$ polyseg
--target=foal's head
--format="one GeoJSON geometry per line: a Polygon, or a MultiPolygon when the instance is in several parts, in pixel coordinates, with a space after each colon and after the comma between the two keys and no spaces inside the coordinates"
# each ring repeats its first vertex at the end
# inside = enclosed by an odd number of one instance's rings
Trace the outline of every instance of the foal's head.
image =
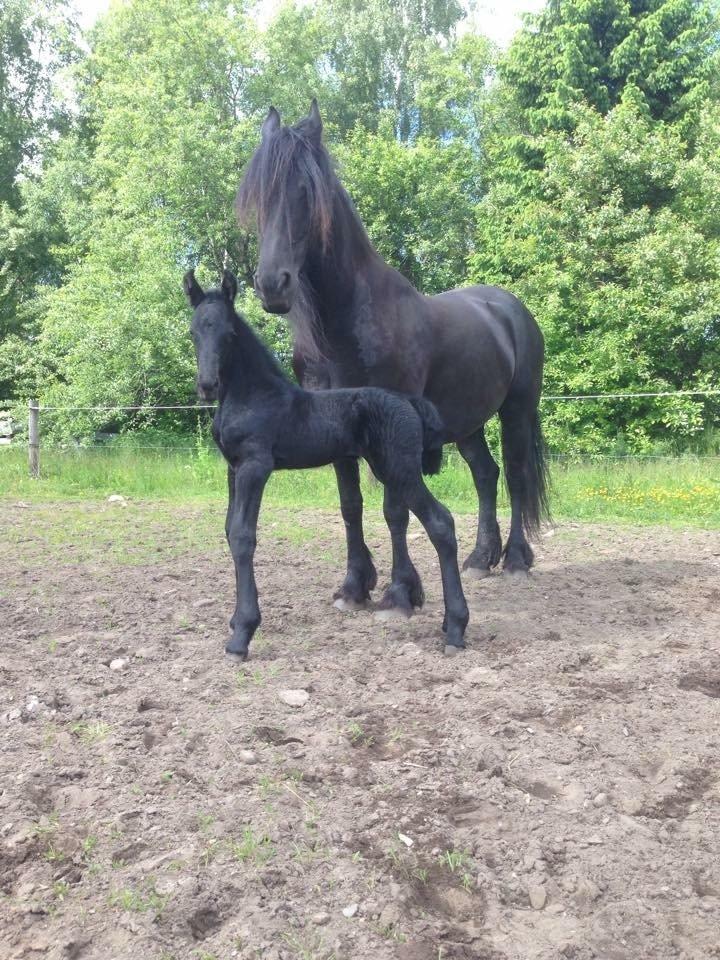
{"type": "Polygon", "coordinates": [[[309,114],[293,126],[282,126],[279,112],[272,106],[262,126],[261,143],[253,155],[238,192],[236,206],[240,219],[245,222],[255,217],[259,236],[259,255],[254,286],[266,311],[281,314],[289,313],[301,292],[300,274],[310,249],[316,246],[326,250],[330,240],[334,192],[337,185],[329,155],[322,143],[322,122],[316,101],[313,99],[309,114]]]}
{"type": "Polygon", "coordinates": [[[236,324],[234,302],[237,291],[237,281],[229,270],[224,271],[220,289],[204,292],[191,270],[184,277],[183,288],[194,311],[191,324],[191,332],[197,360],[197,388],[199,397],[203,400],[213,402],[218,395],[221,360],[231,339],[236,333],[236,324]]]}

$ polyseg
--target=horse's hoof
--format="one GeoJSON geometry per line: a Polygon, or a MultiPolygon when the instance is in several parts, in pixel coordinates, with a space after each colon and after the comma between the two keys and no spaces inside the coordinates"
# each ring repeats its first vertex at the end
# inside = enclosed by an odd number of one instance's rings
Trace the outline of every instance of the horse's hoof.
{"type": "Polygon", "coordinates": [[[519,567],[514,568],[506,567],[503,571],[504,575],[520,580],[525,580],[529,579],[529,570],[525,568],[519,567]]]}
{"type": "Polygon", "coordinates": [[[363,610],[367,607],[365,602],[359,602],[348,598],[338,597],[333,602],[333,607],[342,612],[355,612],[363,610]]]}
{"type": "Polygon", "coordinates": [[[491,570],[487,568],[481,568],[473,566],[464,568],[463,573],[466,578],[470,580],[480,580],[491,576],[491,570]]]}
{"type": "Polygon", "coordinates": [[[447,657],[452,657],[456,656],[466,648],[463,645],[462,647],[451,644],[446,644],[444,648],[444,655],[447,657]]]}
{"type": "Polygon", "coordinates": [[[225,652],[226,659],[229,663],[236,664],[240,664],[246,662],[249,655],[249,651],[241,652],[235,652],[227,650],[225,652]]]}
{"type": "Polygon", "coordinates": [[[412,610],[399,607],[380,608],[374,612],[374,618],[379,621],[383,622],[400,621],[405,621],[411,618],[413,612],[412,610]]]}

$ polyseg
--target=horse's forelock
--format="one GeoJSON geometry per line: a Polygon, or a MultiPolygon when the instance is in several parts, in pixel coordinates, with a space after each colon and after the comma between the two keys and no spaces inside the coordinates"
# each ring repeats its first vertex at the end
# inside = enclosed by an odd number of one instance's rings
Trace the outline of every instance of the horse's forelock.
{"type": "Polygon", "coordinates": [[[266,222],[271,205],[284,205],[291,177],[299,175],[304,176],[308,187],[311,225],[317,231],[322,247],[327,248],[331,236],[334,176],[329,155],[322,144],[314,144],[294,127],[282,127],[262,140],[252,157],[239,188],[236,203],[236,211],[241,222],[248,225],[254,218],[261,232],[266,222]]]}

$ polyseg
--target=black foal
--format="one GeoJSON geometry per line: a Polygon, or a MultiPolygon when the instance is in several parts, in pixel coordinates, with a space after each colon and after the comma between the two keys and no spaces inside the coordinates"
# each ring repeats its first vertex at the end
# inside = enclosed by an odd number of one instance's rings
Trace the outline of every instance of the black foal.
{"type": "Polygon", "coordinates": [[[273,470],[315,467],[362,456],[385,487],[386,503],[413,511],[428,533],[440,561],[445,608],[444,628],[448,646],[463,647],[468,613],[459,575],[453,518],[432,495],[423,482],[422,473],[439,471],[444,429],[435,408],[425,399],[406,397],[371,387],[310,392],[291,383],[233,305],[238,285],[233,275],[225,270],[220,290],[204,292],[191,271],[184,276],[184,290],[194,310],[191,331],[197,357],[199,398],[219,401],[213,423],[213,437],[229,465],[229,502],[225,530],[236,568],[236,607],[226,652],[245,660],[253,634],[261,621],[253,569],[257,522],[264,487],[273,470]]]}

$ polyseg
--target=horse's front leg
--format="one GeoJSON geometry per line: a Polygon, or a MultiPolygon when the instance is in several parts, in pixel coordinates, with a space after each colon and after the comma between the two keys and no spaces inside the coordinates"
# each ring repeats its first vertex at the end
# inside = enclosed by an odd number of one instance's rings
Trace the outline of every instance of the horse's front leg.
{"type": "Polygon", "coordinates": [[[228,512],[228,541],[235,565],[236,581],[236,607],[231,623],[232,635],[225,648],[227,654],[240,661],[247,659],[250,642],[261,620],[254,574],[253,561],[256,544],[257,523],[264,488],[273,466],[264,456],[253,459],[245,459],[234,471],[234,489],[228,512]]]}
{"type": "Polygon", "coordinates": [[[338,486],[342,516],[345,524],[347,549],[347,571],[345,579],[341,587],[334,595],[335,606],[341,609],[356,609],[364,605],[377,583],[377,576],[369,550],[364,540],[362,522],[363,504],[358,463],[357,459],[344,459],[334,464],[338,486]]]}

